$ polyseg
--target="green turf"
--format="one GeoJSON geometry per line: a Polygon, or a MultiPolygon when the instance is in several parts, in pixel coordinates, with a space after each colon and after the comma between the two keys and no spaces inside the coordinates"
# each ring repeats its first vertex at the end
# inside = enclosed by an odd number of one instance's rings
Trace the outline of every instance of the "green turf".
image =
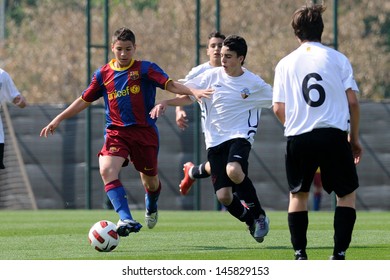
{"type": "MultiPolygon", "coordinates": [[[[236,220],[226,212],[208,211],[160,211],[158,224],[152,231],[144,227],[140,232],[121,239],[119,246],[114,251],[107,253],[101,253],[94,250],[89,244],[87,236],[90,226],[99,220],[105,219],[117,222],[117,216],[115,212],[110,210],[40,210],[36,211],[0,211],[0,237],[2,248],[0,252],[0,260],[100,260],[104,259],[119,260],[226,260],[291,260],[293,256],[293,251],[290,243],[286,212],[277,212],[267,211],[271,222],[269,234],[261,244],[256,243],[243,224],[236,220]]],[[[390,212],[358,212],[353,238],[350,248],[347,252],[347,259],[354,260],[390,260],[390,212]]],[[[332,254],[333,236],[333,212],[310,212],[309,218],[310,222],[308,236],[308,255],[311,260],[326,260],[332,254]]],[[[143,223],[143,211],[133,211],[134,218],[143,223]]]]}

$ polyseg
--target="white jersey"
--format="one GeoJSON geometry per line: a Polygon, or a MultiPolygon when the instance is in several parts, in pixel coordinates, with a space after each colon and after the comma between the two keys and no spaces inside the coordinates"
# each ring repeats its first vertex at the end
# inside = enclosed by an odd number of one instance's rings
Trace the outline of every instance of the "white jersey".
{"type": "MultiPolygon", "coordinates": [[[[7,72],[0,68],[0,104],[4,102],[8,102],[9,103],[13,101],[15,97],[19,96],[21,94],[20,93],[17,89],[13,81],[7,72]]],[[[0,115],[0,143],[4,143],[4,134],[2,121],[0,115]]]]}
{"type": "MultiPolygon", "coordinates": [[[[184,83],[202,74],[206,71],[215,67],[217,66],[213,66],[208,62],[206,62],[204,63],[192,68],[189,73],[188,73],[184,79],[179,79],[179,82],[184,83]]],[[[202,116],[201,120],[201,124],[202,132],[204,132],[204,119],[202,116]]]]}
{"type": "Polygon", "coordinates": [[[179,79],[179,82],[184,83],[194,78],[203,73],[207,70],[214,68],[209,62],[206,62],[204,63],[192,68],[189,73],[188,73],[184,79],[179,79]]]}
{"type": "Polygon", "coordinates": [[[349,131],[349,122],[350,116],[346,90],[350,88],[357,92],[358,88],[353,76],[353,71],[350,63],[347,57],[341,53],[317,42],[306,42],[279,62],[275,70],[275,76],[273,90],[273,103],[278,102],[285,103],[285,136],[291,136],[309,132],[316,128],[323,128],[328,127],[337,128],[345,131],[349,131]]]}
{"type": "Polygon", "coordinates": [[[213,147],[231,139],[240,138],[245,138],[252,144],[257,130],[260,119],[261,108],[272,108],[272,88],[259,77],[246,69],[241,76],[235,77],[227,75],[223,67],[218,67],[207,71],[203,74],[185,83],[185,85],[191,88],[203,89],[212,88],[214,91],[210,98],[202,98],[202,103],[199,103],[204,121],[206,149],[213,147]]]}

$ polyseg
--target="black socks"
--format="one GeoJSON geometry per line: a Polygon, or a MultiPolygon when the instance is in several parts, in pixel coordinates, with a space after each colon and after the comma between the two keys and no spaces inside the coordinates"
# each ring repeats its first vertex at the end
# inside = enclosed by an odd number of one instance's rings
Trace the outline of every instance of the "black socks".
{"type": "Polygon", "coordinates": [[[308,217],[308,211],[303,211],[301,212],[296,212],[288,213],[288,223],[290,232],[291,240],[292,245],[295,252],[295,259],[305,258],[307,259],[306,249],[307,243],[307,239],[308,217]]]}
{"type": "Polygon", "coordinates": [[[337,260],[341,260],[345,259],[345,253],[348,248],[352,238],[352,234],[354,226],[356,219],[356,211],[354,208],[346,207],[336,207],[334,218],[334,244],[333,259],[337,260]]]}
{"type": "Polygon", "coordinates": [[[210,174],[208,174],[205,168],[206,162],[205,162],[201,164],[193,167],[190,172],[191,177],[197,179],[201,178],[205,178],[210,177],[210,174]]]}

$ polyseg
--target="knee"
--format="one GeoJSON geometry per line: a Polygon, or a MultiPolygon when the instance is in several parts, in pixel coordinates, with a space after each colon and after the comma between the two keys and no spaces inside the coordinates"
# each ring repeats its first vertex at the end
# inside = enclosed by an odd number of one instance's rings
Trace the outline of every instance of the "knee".
{"type": "Polygon", "coordinates": [[[233,199],[233,194],[229,192],[224,190],[221,190],[217,192],[217,198],[219,202],[225,206],[227,206],[231,204],[233,199]]]}
{"type": "Polygon", "coordinates": [[[153,192],[158,190],[160,184],[159,179],[157,175],[155,176],[148,176],[144,174],[142,174],[141,177],[142,182],[144,186],[148,191],[152,191],[153,192]]]}
{"type": "Polygon", "coordinates": [[[99,170],[100,172],[101,178],[102,176],[103,181],[106,181],[108,179],[112,177],[113,176],[111,176],[113,172],[112,168],[104,166],[101,166],[99,170]]]}
{"type": "Polygon", "coordinates": [[[241,183],[244,179],[245,178],[245,174],[244,174],[240,164],[236,162],[230,162],[232,163],[228,163],[226,167],[226,171],[228,176],[233,183],[237,184],[241,183]]]}
{"type": "Polygon", "coordinates": [[[356,207],[356,193],[355,191],[342,197],[338,197],[337,195],[337,206],[343,207],[347,207],[354,208],[356,207]]]}

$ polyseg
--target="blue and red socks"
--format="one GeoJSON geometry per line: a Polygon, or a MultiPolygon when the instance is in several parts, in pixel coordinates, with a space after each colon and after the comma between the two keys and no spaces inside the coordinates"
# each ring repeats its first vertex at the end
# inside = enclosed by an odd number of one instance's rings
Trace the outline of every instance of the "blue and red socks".
{"type": "Polygon", "coordinates": [[[116,212],[118,213],[121,220],[133,220],[128,204],[127,195],[125,190],[120,180],[115,180],[105,185],[105,190],[116,212]]]}
{"type": "Polygon", "coordinates": [[[158,201],[159,196],[161,191],[161,182],[159,182],[159,186],[157,190],[155,191],[151,191],[146,188],[145,189],[146,194],[145,195],[145,201],[146,211],[149,213],[154,213],[157,211],[158,201]]]}

